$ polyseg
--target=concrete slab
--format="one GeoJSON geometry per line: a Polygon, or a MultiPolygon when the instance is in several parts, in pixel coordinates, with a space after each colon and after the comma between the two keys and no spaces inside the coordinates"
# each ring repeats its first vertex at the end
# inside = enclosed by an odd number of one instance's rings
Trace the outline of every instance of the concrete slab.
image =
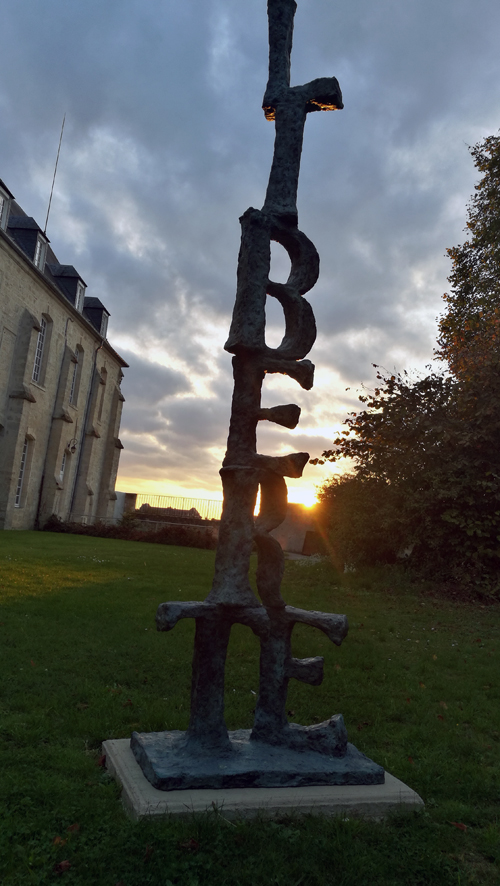
{"type": "Polygon", "coordinates": [[[344,815],[376,819],[384,818],[389,812],[402,809],[407,810],[422,808],[424,804],[419,795],[395,777],[386,772],[384,784],[361,786],[357,785],[315,786],[292,788],[251,788],[183,790],[165,792],[154,788],[146,779],[130,748],[130,739],[107,740],[102,745],[108,770],[122,787],[122,801],[128,814],[136,820],[149,816],[155,817],[182,816],[209,811],[216,811],[228,819],[249,818],[259,815],[271,817],[289,814],[303,814],[344,815]]]}

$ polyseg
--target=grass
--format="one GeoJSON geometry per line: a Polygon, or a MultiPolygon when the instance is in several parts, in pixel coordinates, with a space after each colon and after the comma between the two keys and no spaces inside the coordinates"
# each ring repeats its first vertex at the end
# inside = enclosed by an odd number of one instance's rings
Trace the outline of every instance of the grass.
{"type": "MultiPolygon", "coordinates": [[[[156,633],[153,619],[158,603],[168,599],[204,599],[210,587],[214,554],[208,551],[49,533],[1,532],[0,537],[0,661],[2,681],[0,700],[0,881],[3,886],[63,882],[109,886],[268,886],[352,886],[406,884],[499,884],[500,849],[500,764],[499,648],[500,607],[447,601],[410,584],[396,572],[338,575],[328,563],[288,562],[282,590],[288,602],[307,608],[347,613],[351,632],[340,649],[328,643],[322,633],[299,625],[294,632],[295,656],[325,655],[325,680],[319,688],[291,682],[288,703],[291,720],[307,724],[343,712],[351,742],[416,790],[426,802],[425,811],[374,823],[343,819],[305,818],[229,823],[215,813],[186,820],[130,822],[120,808],[118,787],[97,764],[103,739],[129,736],[132,730],[185,729],[188,719],[193,623],[184,619],[170,635],[156,633]]],[[[228,657],[226,703],[228,728],[251,726],[258,681],[258,646],[250,630],[234,627],[228,657]]]]}

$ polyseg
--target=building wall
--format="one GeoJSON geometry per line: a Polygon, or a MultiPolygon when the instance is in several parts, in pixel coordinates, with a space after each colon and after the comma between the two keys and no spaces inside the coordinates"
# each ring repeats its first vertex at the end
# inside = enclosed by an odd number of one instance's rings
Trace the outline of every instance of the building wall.
{"type": "Polygon", "coordinates": [[[133,514],[136,508],[137,498],[137,493],[120,492],[116,491],[116,499],[114,511],[114,519],[117,521],[121,520],[125,515],[131,513],[133,514]]]}
{"type": "Polygon", "coordinates": [[[127,365],[86,319],[29,260],[4,231],[0,230],[0,529],[30,529],[45,522],[52,513],[66,520],[113,516],[115,497],[114,487],[121,445],[118,436],[123,397],[120,391],[122,368],[127,365]],[[32,380],[42,316],[46,323],[46,334],[39,380],[32,380]],[[25,463],[21,494],[16,506],[16,496],[23,458],[25,463]],[[76,393],[70,398],[75,368],[76,393]]]}

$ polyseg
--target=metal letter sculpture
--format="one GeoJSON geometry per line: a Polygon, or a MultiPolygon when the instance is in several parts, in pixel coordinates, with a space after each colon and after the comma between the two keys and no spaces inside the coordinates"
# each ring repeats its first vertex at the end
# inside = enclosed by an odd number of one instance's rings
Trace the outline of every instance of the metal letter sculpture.
{"type": "Polygon", "coordinates": [[[263,210],[249,208],[241,218],[242,236],[238,261],[236,302],[226,350],[233,354],[234,390],[226,456],[221,471],[224,499],[212,590],[204,602],[173,602],[160,604],[156,617],[158,630],[170,631],[180,618],[196,618],[196,629],[193,660],[190,721],[187,732],[134,733],[130,745],[148,780],[160,790],[318,784],[371,784],[384,782],[384,771],[349,744],[341,714],[310,728],[287,722],[286,699],[290,677],[317,686],[323,679],[323,658],[295,659],[291,653],[291,634],[297,621],[321,630],[338,646],[349,631],[346,616],[303,610],[286,605],[279,591],[285,563],[281,546],[269,533],[286,518],[287,489],[284,477],[300,477],[310,455],[296,452],[279,458],[256,454],[256,430],[259,420],[269,420],[290,429],[297,426],[301,409],[293,404],[261,409],[261,388],[266,373],[286,373],[308,391],[313,385],[314,365],[305,358],[315,341],[316,327],[312,309],[303,296],[315,285],[319,274],[319,256],[312,242],[299,230],[296,201],[304,126],[308,112],[343,108],[340,86],[335,78],[321,78],[302,86],[290,87],[290,66],[295,0],[268,0],[270,58],[269,77],[263,103],[266,119],[275,121],[276,130],[273,162],[263,210]],[[224,678],[226,651],[233,623],[248,625],[260,640],[260,683],[253,729],[228,733],[224,719],[224,678]],[[265,307],[267,294],[278,299],[285,315],[285,335],[279,347],[272,349],[265,344],[265,307]],[[285,247],[291,260],[291,272],[286,285],[269,281],[271,239],[285,247]],[[250,556],[255,542],[258,554],[257,587],[261,603],[253,593],[248,578],[250,556]],[[253,518],[259,485],[261,497],[259,516],[253,518]]]}

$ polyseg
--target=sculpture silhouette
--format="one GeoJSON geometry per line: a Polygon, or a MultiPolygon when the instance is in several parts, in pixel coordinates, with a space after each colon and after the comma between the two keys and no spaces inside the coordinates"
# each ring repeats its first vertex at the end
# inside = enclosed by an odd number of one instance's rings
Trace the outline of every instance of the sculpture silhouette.
{"type": "Polygon", "coordinates": [[[264,419],[294,429],[300,417],[300,407],[290,404],[261,409],[261,392],[266,373],[285,373],[308,391],[313,385],[314,365],[305,358],[317,337],[313,311],[304,296],[315,285],[319,274],[319,256],[313,244],[299,229],[296,201],[305,120],[310,111],[342,109],[342,96],[336,78],[321,78],[302,86],[290,87],[290,68],[295,0],[269,0],[269,77],[263,103],[266,119],[275,121],[276,131],[273,162],[263,209],[249,208],[240,219],[242,231],[237,273],[237,293],[226,350],[233,354],[234,387],[227,448],[221,471],[224,499],[212,589],[204,602],[163,602],[157,612],[157,630],[170,631],[180,618],[196,618],[189,729],[186,733],[174,732],[132,735],[131,746],[149,781],[161,788],[263,786],[295,784],[381,783],[385,772],[349,744],[341,714],[309,728],[287,722],[286,699],[290,677],[316,686],[323,680],[323,657],[295,659],[290,652],[293,626],[298,622],[320,629],[338,646],[349,631],[346,616],[301,610],[287,605],[279,592],[285,564],[281,546],[270,534],[286,517],[287,493],[285,477],[300,477],[310,454],[296,452],[279,458],[256,453],[256,427],[264,419]],[[253,729],[228,733],[224,719],[224,677],[226,654],[232,624],[248,625],[260,640],[260,683],[253,729]],[[277,349],[265,345],[265,306],[268,295],[277,299],[284,310],[285,334],[277,349]],[[290,276],[284,285],[269,280],[272,239],[286,248],[291,261],[290,276]],[[258,557],[256,580],[260,603],[249,584],[249,562],[255,541],[258,557]],[[253,518],[259,486],[261,494],[259,515],[253,518]]]}

